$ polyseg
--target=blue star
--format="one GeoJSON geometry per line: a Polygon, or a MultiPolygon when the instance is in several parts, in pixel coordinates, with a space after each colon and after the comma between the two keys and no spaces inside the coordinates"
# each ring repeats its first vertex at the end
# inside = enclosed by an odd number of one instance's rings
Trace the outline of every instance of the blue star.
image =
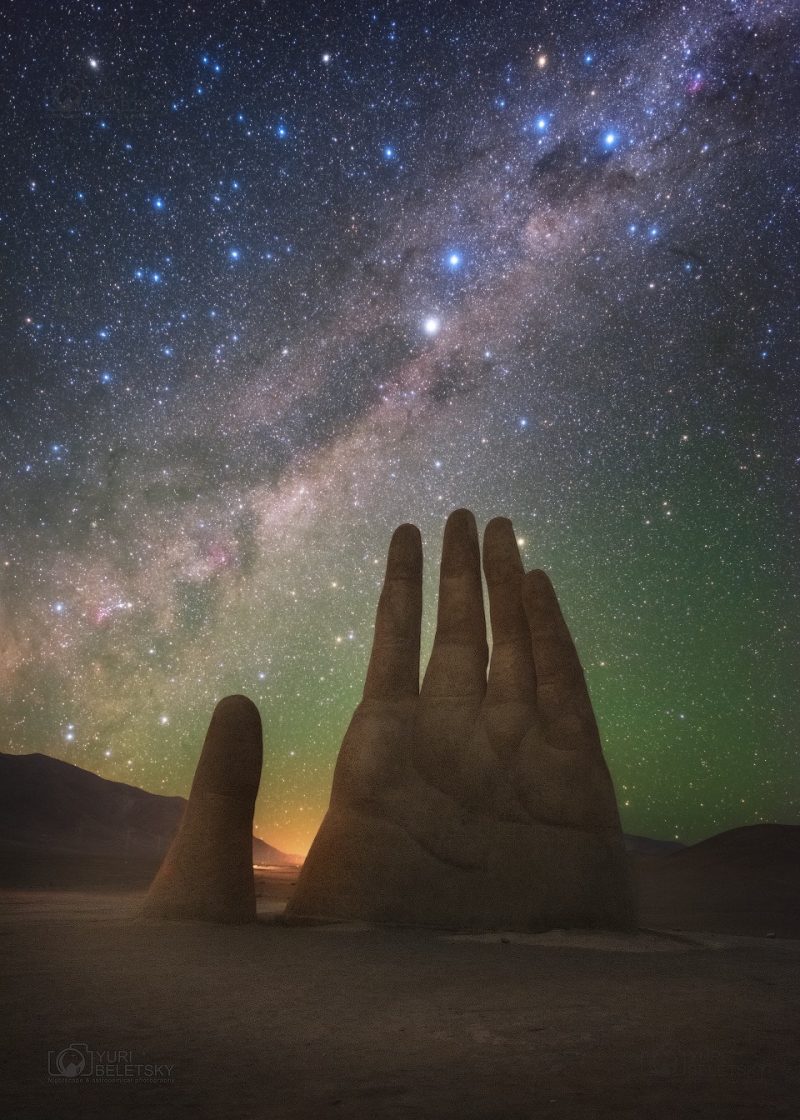
{"type": "Polygon", "coordinates": [[[228,251],[228,256],[231,261],[238,261],[241,255],[241,251],[237,248],[230,248],[228,251]]]}
{"type": "Polygon", "coordinates": [[[165,200],[161,196],[157,196],[152,199],[152,206],[154,210],[159,211],[163,211],[165,208],[165,200]]]}
{"type": "Polygon", "coordinates": [[[615,149],[618,145],[620,141],[619,134],[613,130],[609,130],[603,134],[601,143],[604,149],[610,151],[615,149]]]}
{"type": "Polygon", "coordinates": [[[388,145],[383,148],[383,156],[385,160],[390,161],[396,158],[396,153],[394,148],[388,145]]]}
{"type": "Polygon", "coordinates": [[[287,127],[282,123],[279,123],[276,128],[276,134],[280,139],[284,139],[287,137],[288,133],[287,127]]]}
{"type": "Polygon", "coordinates": [[[111,383],[113,379],[112,373],[106,371],[100,374],[100,383],[106,385],[111,383]]]}
{"type": "Polygon", "coordinates": [[[583,59],[584,64],[589,65],[594,61],[594,54],[588,52],[584,54],[583,59]]]}
{"type": "Polygon", "coordinates": [[[548,125],[548,120],[545,116],[541,116],[536,119],[535,126],[536,130],[540,132],[546,132],[548,125]]]}
{"type": "Polygon", "coordinates": [[[459,269],[463,262],[463,258],[460,252],[456,251],[450,251],[446,257],[446,262],[447,266],[451,271],[455,271],[459,269]]]}

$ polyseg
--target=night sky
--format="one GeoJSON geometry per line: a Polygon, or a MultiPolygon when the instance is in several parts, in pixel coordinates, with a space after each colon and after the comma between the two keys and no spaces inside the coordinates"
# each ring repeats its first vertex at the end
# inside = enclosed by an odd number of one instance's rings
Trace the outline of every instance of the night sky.
{"type": "Polygon", "coordinates": [[[440,535],[447,512],[459,506],[513,518],[526,566],[549,569],[583,657],[627,831],[688,841],[759,819],[799,822],[797,577],[800,9],[794,2],[415,3],[25,3],[5,4],[16,30],[3,32],[2,337],[0,627],[0,746],[17,753],[39,750],[153,791],[186,794],[214,701],[243,691],[259,704],[265,728],[265,766],[256,818],[260,836],[289,851],[305,851],[324,812],[339,741],[361,691],[389,533],[406,519],[421,526],[426,553],[425,650],[431,644],[440,535]]]}

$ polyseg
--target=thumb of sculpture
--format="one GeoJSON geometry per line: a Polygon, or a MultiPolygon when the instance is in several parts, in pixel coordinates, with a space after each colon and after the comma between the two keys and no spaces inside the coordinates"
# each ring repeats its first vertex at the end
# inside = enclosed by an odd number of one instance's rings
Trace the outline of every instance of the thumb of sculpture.
{"type": "Polygon", "coordinates": [[[235,695],[222,699],[214,710],[197,767],[182,823],[149,890],[142,916],[157,919],[189,919],[226,923],[242,923],[256,920],[256,909],[252,859],[252,822],[262,765],[262,727],[257,707],[245,696],[235,695]]]}

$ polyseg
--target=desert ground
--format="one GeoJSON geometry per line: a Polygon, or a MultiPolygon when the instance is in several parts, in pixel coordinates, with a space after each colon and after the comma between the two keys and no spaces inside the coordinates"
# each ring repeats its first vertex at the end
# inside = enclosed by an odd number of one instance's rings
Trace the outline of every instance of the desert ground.
{"type": "Polygon", "coordinates": [[[280,916],[297,873],[282,868],[259,872],[259,922],[237,927],[184,922],[149,924],[135,920],[143,893],[23,890],[2,891],[2,1020],[5,1025],[3,1115],[18,1120],[30,1117],[264,1118],[351,1117],[506,1120],[529,1118],[793,1118],[799,1110],[800,1084],[797,1056],[800,940],[784,935],[646,929],[634,935],[557,931],[541,935],[465,934],[340,923],[287,926],[280,916]],[[96,1075],[59,1076],[56,1055],[73,1043],[91,1050],[96,1075]]]}

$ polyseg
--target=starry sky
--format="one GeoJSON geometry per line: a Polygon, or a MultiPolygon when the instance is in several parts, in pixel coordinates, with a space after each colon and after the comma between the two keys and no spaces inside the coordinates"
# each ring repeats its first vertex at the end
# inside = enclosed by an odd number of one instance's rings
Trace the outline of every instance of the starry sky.
{"type": "Polygon", "coordinates": [[[424,648],[430,647],[442,526],[451,508],[512,517],[526,565],[551,571],[586,668],[627,831],[688,841],[760,819],[800,823],[797,594],[799,6],[774,0],[430,3],[135,3],[26,0],[8,5],[16,28],[3,32],[2,385],[0,416],[0,740],[5,751],[44,751],[110,777],[163,793],[186,793],[214,701],[243,691],[259,704],[265,729],[265,769],[256,817],[259,835],[287,851],[305,852],[325,809],[337,748],[361,689],[390,532],[402,520],[421,525],[426,554],[424,648]]]}

